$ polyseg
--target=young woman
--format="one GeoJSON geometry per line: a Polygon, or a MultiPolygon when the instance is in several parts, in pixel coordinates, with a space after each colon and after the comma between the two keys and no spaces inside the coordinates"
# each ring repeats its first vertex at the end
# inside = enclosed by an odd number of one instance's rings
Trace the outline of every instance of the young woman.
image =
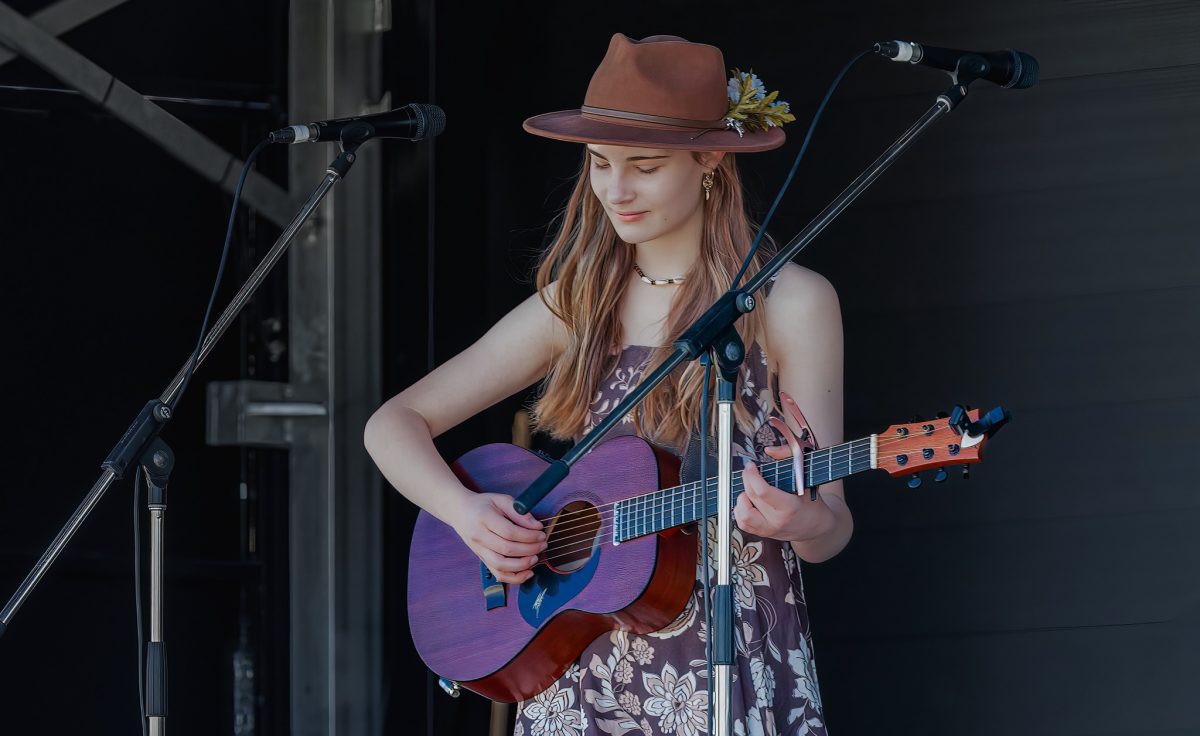
{"type": "MultiPolygon", "coordinates": [[[[583,165],[555,238],[537,272],[537,292],[516,307],[471,346],[384,404],[366,425],[365,445],[387,479],[404,495],[453,528],[502,583],[528,580],[547,539],[536,519],[515,512],[510,496],[472,493],[460,483],[437,452],[431,439],[489,406],[542,380],[542,389],[532,411],[536,427],[556,437],[577,439],[589,431],[668,353],[671,342],[729,286],[754,240],[734,155],[776,148],[785,141],[780,125],[794,119],[752,74],[727,75],[720,50],[669,35],[634,40],[616,33],[579,109],[536,115],[523,125],[532,134],[584,144],[583,165]]],[[[737,500],[733,543],[737,665],[731,700],[736,734],[825,734],[798,560],[825,561],[845,547],[854,526],[839,482],[823,485],[816,500],[770,486],[757,471],[756,463],[790,455],[768,416],[786,417],[779,404],[781,391],[796,401],[822,447],[842,442],[842,334],[838,296],[825,277],[790,263],[770,284],[760,306],[737,324],[748,350],[735,404],[735,469],[744,461],[746,491],[737,500]]],[[[708,732],[703,583],[709,565],[698,559],[695,591],[676,621],[660,631],[640,636],[618,631],[597,638],[558,682],[519,706],[515,736],[642,733],[691,735],[708,732]]],[[[637,434],[682,456],[698,421],[702,367],[683,365],[609,434],[637,434]]],[[[761,251],[754,256],[751,275],[768,260],[761,251]]]]}

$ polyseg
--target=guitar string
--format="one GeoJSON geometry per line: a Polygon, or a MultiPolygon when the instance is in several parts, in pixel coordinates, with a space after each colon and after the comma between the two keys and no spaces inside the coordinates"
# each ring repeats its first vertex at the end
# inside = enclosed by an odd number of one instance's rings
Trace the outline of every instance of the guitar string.
{"type": "MultiPolygon", "coordinates": [[[[547,563],[573,556],[594,546],[597,539],[602,539],[613,529],[611,514],[596,514],[598,520],[584,524],[577,524],[574,528],[596,524],[596,529],[565,537],[558,536],[559,532],[556,526],[554,540],[556,544],[535,556],[535,565],[543,562],[547,563]],[[564,545],[566,540],[578,540],[564,545]],[[553,552],[552,556],[541,556],[553,552]]],[[[667,507],[661,506],[653,511],[659,513],[659,520],[650,518],[650,529],[627,537],[621,542],[628,542],[643,537],[653,535],[662,530],[699,521],[699,515],[680,522],[674,522],[674,510],[672,510],[672,522],[666,523],[666,517],[661,514],[667,507]],[[659,521],[667,525],[660,527],[659,521]]],[[[787,483],[793,480],[792,467],[789,463],[771,476],[774,484],[787,483]]],[[[736,496],[746,491],[744,484],[734,482],[731,495],[736,496]]],[[[694,498],[690,506],[679,506],[680,512],[695,511],[696,507],[694,498]]],[[[709,491],[709,500],[715,502],[717,493],[709,491]]]]}
{"type": "MultiPolygon", "coordinates": [[[[805,469],[811,477],[813,467],[819,464],[831,465],[840,471],[852,462],[853,458],[846,456],[870,450],[869,436],[840,444],[832,448],[813,451],[805,455],[805,469]],[[814,453],[825,453],[831,454],[814,458],[814,453]]],[[[895,436],[877,439],[877,448],[913,439],[909,436],[895,436]]],[[[932,442],[942,432],[950,432],[953,439],[960,437],[946,426],[927,435],[922,432],[921,436],[932,442]]],[[[604,506],[654,495],[668,489],[663,489],[601,505],[604,506]]],[[[876,458],[880,461],[894,459],[904,452],[893,455],[879,454],[876,458]]],[[[761,465],[760,469],[774,463],[786,463],[790,465],[790,458],[780,460],[772,460],[761,465]]],[[[582,513],[590,513],[586,510],[559,516],[560,519],[582,513]]],[[[699,487],[699,481],[693,481],[683,485],[699,487]]],[[[538,521],[546,521],[553,517],[547,517],[538,521]]],[[[681,485],[679,490],[695,490],[685,489],[681,485]]]]}
{"type": "MultiPolygon", "coordinates": [[[[535,556],[535,564],[543,562],[549,563],[556,560],[562,560],[588,550],[594,546],[598,538],[602,540],[611,535],[612,525],[608,520],[603,520],[593,534],[578,535],[586,538],[577,540],[565,545],[559,544],[551,547],[535,556]],[[552,556],[542,556],[550,552],[552,556]]],[[[650,536],[662,530],[656,529],[626,538],[622,543],[632,542],[640,538],[650,536]]],[[[680,526],[698,521],[698,519],[692,519],[673,526],[680,526]]]]}
{"type": "MultiPolygon", "coordinates": [[[[675,508],[682,510],[698,506],[700,486],[698,481],[687,491],[678,491],[670,494],[652,504],[630,506],[624,510],[648,519],[652,514],[675,508]],[[676,503],[681,501],[688,503],[676,503]]],[[[593,525],[595,518],[599,518],[602,523],[614,517],[616,512],[615,508],[605,511],[591,511],[602,507],[594,506],[590,509],[571,513],[573,517],[583,514],[590,514],[592,518],[580,520],[573,519],[567,526],[557,522],[553,525],[553,533],[557,539],[562,533],[593,525]]],[[[775,483],[790,483],[793,479],[793,468],[790,463],[785,466],[763,472],[764,478],[773,479],[775,483]]],[[[731,487],[731,492],[736,495],[745,491],[744,483],[737,477],[731,487]]],[[[709,497],[713,497],[720,492],[714,479],[710,479],[708,490],[709,497]]],[[[632,499],[648,497],[651,493],[644,496],[637,496],[632,499]]]]}
{"type": "MultiPolygon", "coordinates": [[[[556,544],[535,556],[535,565],[544,562],[548,564],[555,560],[561,560],[593,547],[598,539],[614,528],[610,521],[615,522],[615,504],[638,499],[647,499],[663,492],[661,490],[565,514],[559,515],[554,526],[554,540],[556,544]],[[591,515],[590,519],[581,519],[564,525],[560,522],[565,518],[579,516],[584,514],[591,515]],[[595,524],[594,530],[590,531],[585,530],[565,537],[561,536],[564,532],[569,532],[595,524]],[[611,511],[599,511],[599,507],[614,507],[611,511]]],[[[635,509],[642,515],[643,520],[647,519],[647,511],[658,515],[662,522],[667,521],[664,512],[671,506],[671,520],[675,518],[675,503],[681,495],[692,494],[691,510],[695,510],[696,500],[694,492],[700,489],[701,481],[696,481],[681,486],[671,493],[660,496],[647,505],[635,509]]],[[[828,451],[826,458],[816,458],[810,453],[804,458],[818,464],[825,461],[831,469],[834,452],[846,455],[845,462],[839,459],[838,468],[853,464],[855,453],[861,455],[863,449],[870,450],[869,442],[865,448],[854,446],[870,439],[870,436],[835,446],[828,451]]],[[[791,482],[794,464],[785,459],[771,462],[760,466],[764,479],[770,474],[773,484],[778,486],[782,482],[791,482]]],[[[698,521],[699,516],[678,523],[674,523],[658,528],[658,523],[650,516],[652,529],[628,538],[622,541],[631,541],[637,538],[654,534],[664,529],[698,521]]],[[[877,439],[877,446],[907,440],[909,435],[877,439]]],[[[731,495],[739,495],[745,491],[744,483],[739,483],[740,477],[734,479],[731,489],[731,495]]],[[[713,489],[715,478],[710,478],[708,484],[709,496],[711,500],[714,489],[719,496],[719,487],[713,489]]],[[[936,430],[932,433],[919,435],[933,440],[940,432],[936,430]]],[[[687,505],[681,503],[678,508],[686,517],[687,505]]]]}
{"type": "MultiPolygon", "coordinates": [[[[862,444],[858,447],[851,447],[855,443],[864,443],[869,437],[843,444],[829,450],[830,454],[836,451],[840,454],[844,454],[869,452],[870,446],[869,442],[862,444]]],[[[819,463],[826,464],[833,462],[833,454],[826,457],[816,458],[811,454],[807,454],[805,458],[806,470],[810,472],[812,467],[819,463]]],[[[661,489],[610,503],[598,505],[594,508],[614,505],[623,502],[646,498],[670,489],[661,489]]],[[[677,487],[675,493],[686,493],[699,489],[700,481],[696,480],[677,487]]],[[[791,458],[780,460],[772,460],[760,466],[760,469],[779,463],[792,465],[791,458]]],[[[590,513],[587,509],[558,516],[560,520],[577,514],[590,513]]],[[[839,469],[843,466],[841,457],[837,461],[839,469]]],[[[547,517],[538,521],[547,521],[554,517],[547,517]]],[[[715,481],[715,477],[709,479],[710,484],[715,481]]]]}
{"type": "MultiPolygon", "coordinates": [[[[811,453],[805,456],[805,473],[810,478],[825,465],[829,476],[833,476],[835,468],[840,478],[849,475],[841,473],[870,452],[869,437],[843,444],[831,449],[831,453],[836,452],[837,460],[833,454],[826,457],[814,457],[811,453]],[[859,446],[853,447],[856,442],[859,446]]],[[[593,508],[598,509],[625,502],[635,502],[644,506],[645,502],[638,499],[646,499],[672,489],[663,489],[617,501],[598,505],[582,510],[539,519],[544,522],[557,518],[559,524],[578,515],[589,514],[593,508]]],[[[679,486],[673,491],[662,496],[653,503],[657,506],[675,502],[679,495],[691,493],[699,489],[700,481],[695,481],[679,486]]],[[[783,464],[790,468],[792,464],[789,459],[771,461],[760,465],[760,470],[764,473],[773,471],[776,465],[783,464]]],[[[877,462],[894,459],[900,455],[885,454],[877,454],[877,462]]],[[[880,440],[877,445],[893,444],[897,439],[880,440]]],[[[715,482],[715,478],[709,478],[710,484],[715,482]]],[[[936,433],[928,438],[936,439],[936,433]]]]}
{"type": "MultiPolygon", "coordinates": [[[[655,515],[662,519],[675,518],[676,510],[686,514],[687,510],[695,508],[700,484],[698,480],[646,504],[634,504],[626,509],[637,516],[631,517],[632,527],[636,528],[638,518],[650,520],[653,525],[655,515]]],[[[600,506],[593,506],[588,509],[569,513],[571,517],[587,514],[592,518],[575,520],[565,525],[558,521],[553,526],[554,538],[559,543],[580,536],[591,538],[597,533],[586,529],[596,523],[603,524],[616,514],[615,506],[611,511],[599,511],[600,506]],[[575,534],[561,535],[577,530],[584,530],[575,534]]],[[[793,481],[793,465],[784,460],[762,466],[761,472],[765,480],[776,486],[793,481]]],[[[746,491],[740,476],[733,481],[732,493],[736,495],[746,491]]],[[[720,491],[713,477],[709,482],[709,498],[720,491]]],[[[644,494],[627,500],[650,497],[655,494],[644,494]]],[[[662,528],[668,528],[679,525],[673,523],[662,528]]],[[[603,504],[605,508],[615,504],[603,504]]]]}
{"type": "MultiPolygon", "coordinates": [[[[694,502],[700,488],[700,482],[696,481],[678,487],[669,493],[664,493],[666,489],[608,503],[596,505],[583,510],[570,512],[554,517],[547,517],[540,521],[555,521],[555,532],[559,534],[592,524],[594,517],[598,516],[603,519],[616,513],[615,504],[629,502],[629,506],[622,510],[642,515],[659,514],[678,505],[682,507],[687,506],[678,502],[688,500],[689,495],[694,502]],[[583,519],[577,518],[585,515],[593,518],[583,519]],[[568,519],[567,523],[563,523],[563,519],[568,519]]],[[[788,473],[787,480],[792,481],[793,464],[785,460],[760,465],[760,473],[767,479],[773,474],[788,473]]],[[[735,491],[740,493],[744,488],[741,479],[741,470],[734,480],[735,491]]],[[[855,460],[866,460],[860,456],[839,464],[839,472],[846,467],[854,464],[855,460]]],[[[709,494],[719,487],[716,478],[709,478],[709,494]]],[[[813,479],[813,472],[808,472],[808,478],[813,479]]]]}
{"type": "MultiPolygon", "coordinates": [[[[597,537],[600,537],[602,532],[611,531],[613,527],[610,521],[615,521],[612,514],[597,515],[598,521],[595,531],[587,531],[560,538],[557,527],[552,538],[557,544],[538,555],[554,550],[556,557],[545,559],[560,559],[564,554],[568,555],[590,548],[597,537]],[[564,546],[563,542],[577,539],[564,546]]],[[[661,528],[654,528],[633,536],[628,537],[626,541],[649,535],[665,529],[697,521],[698,516],[676,523],[671,523],[661,528]]],[[[790,467],[780,472],[773,482],[777,483],[793,481],[790,467]]],[[[744,486],[731,488],[731,496],[739,495],[745,491],[744,486]]],[[[696,510],[697,505],[694,498],[689,507],[681,506],[679,511],[696,510]]],[[[715,503],[718,493],[709,492],[709,500],[715,503]]],[[[577,524],[574,528],[591,525],[591,521],[583,524],[577,524]]]]}
{"type": "MultiPolygon", "coordinates": [[[[626,510],[641,514],[674,506],[678,501],[691,499],[694,505],[701,489],[699,480],[677,487],[673,491],[658,498],[651,498],[659,491],[632,497],[616,502],[595,505],[585,509],[538,520],[545,522],[554,521],[554,533],[558,534],[591,525],[596,516],[604,520],[616,514],[615,504],[627,502],[632,503],[626,510]],[[561,522],[564,518],[571,519],[566,525],[561,522]],[[580,519],[584,514],[592,518],[580,519]],[[640,503],[637,499],[647,499],[640,503]]],[[[783,473],[788,473],[787,480],[791,481],[792,463],[785,461],[774,461],[780,464],[773,467],[763,466],[764,477],[771,475],[781,477],[783,473]]],[[[708,490],[710,494],[718,488],[716,477],[709,479],[708,490]]],[[[733,488],[740,493],[743,488],[739,475],[733,482],[733,488]]]]}
{"type": "MultiPolygon", "coordinates": [[[[612,529],[609,518],[601,520],[595,532],[577,536],[584,536],[588,538],[564,546],[560,545],[547,549],[535,556],[534,565],[542,563],[549,564],[554,561],[560,561],[574,556],[595,546],[597,539],[603,539],[612,529]],[[553,552],[551,556],[541,556],[553,552]]],[[[655,534],[663,529],[655,528],[627,538],[622,543],[629,542],[655,534]]],[[[697,522],[699,517],[683,522],[672,524],[666,528],[697,522]]],[[[745,489],[734,489],[740,494],[745,489]]],[[[715,502],[716,498],[709,498],[715,502]]],[[[708,516],[712,518],[715,514],[708,516]]]]}

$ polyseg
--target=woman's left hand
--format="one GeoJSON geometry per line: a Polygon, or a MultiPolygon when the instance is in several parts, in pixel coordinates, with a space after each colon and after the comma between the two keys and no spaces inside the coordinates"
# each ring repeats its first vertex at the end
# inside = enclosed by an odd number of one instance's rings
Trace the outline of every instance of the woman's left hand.
{"type": "MultiPolygon", "coordinates": [[[[763,477],[754,462],[747,462],[742,475],[745,492],[739,495],[734,511],[737,526],[744,531],[760,536],[790,542],[802,542],[821,536],[836,526],[837,517],[818,492],[816,500],[810,500],[808,489],[802,489],[795,493],[784,491],[769,484],[763,477]]],[[[790,457],[790,447],[784,446],[766,448],[767,454],[778,459],[790,457]]]]}

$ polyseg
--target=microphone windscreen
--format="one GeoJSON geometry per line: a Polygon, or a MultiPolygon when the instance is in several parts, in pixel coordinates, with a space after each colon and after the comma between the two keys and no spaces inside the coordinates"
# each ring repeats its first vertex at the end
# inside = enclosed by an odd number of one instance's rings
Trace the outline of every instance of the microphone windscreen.
{"type": "Polygon", "coordinates": [[[413,103],[414,112],[423,123],[416,139],[439,136],[445,129],[446,118],[445,113],[439,106],[431,104],[413,103]]]}

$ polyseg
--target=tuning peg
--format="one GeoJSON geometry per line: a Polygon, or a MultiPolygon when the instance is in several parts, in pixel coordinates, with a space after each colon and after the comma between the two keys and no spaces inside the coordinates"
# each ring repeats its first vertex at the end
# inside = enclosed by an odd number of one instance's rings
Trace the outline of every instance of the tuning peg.
{"type": "Polygon", "coordinates": [[[944,467],[942,468],[938,468],[934,478],[934,482],[943,482],[947,479],[948,475],[944,467]]]}
{"type": "Polygon", "coordinates": [[[962,465],[962,480],[969,480],[970,476],[970,472],[969,465],[962,465]]]}
{"type": "Polygon", "coordinates": [[[907,484],[910,489],[915,489],[921,486],[922,480],[919,475],[919,473],[914,472],[908,481],[907,484]]]}

